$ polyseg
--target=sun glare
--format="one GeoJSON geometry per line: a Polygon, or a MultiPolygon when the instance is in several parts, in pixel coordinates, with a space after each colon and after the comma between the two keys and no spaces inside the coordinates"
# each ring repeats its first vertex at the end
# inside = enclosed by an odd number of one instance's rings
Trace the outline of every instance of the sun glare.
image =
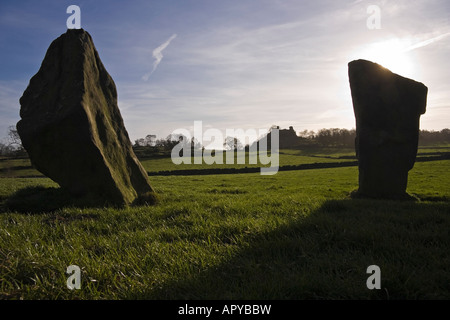
{"type": "Polygon", "coordinates": [[[389,40],[375,43],[369,45],[358,54],[358,59],[365,59],[379,64],[395,73],[405,77],[413,78],[417,77],[417,71],[414,65],[413,59],[410,52],[406,49],[411,45],[396,39],[389,40]]]}

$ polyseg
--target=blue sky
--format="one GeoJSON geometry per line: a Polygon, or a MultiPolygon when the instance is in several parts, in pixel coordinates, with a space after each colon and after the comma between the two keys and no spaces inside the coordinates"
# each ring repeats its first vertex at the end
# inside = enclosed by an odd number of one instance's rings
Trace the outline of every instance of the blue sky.
{"type": "Polygon", "coordinates": [[[336,127],[352,129],[355,125],[346,66],[351,60],[363,58],[378,62],[398,73],[424,83],[429,89],[427,112],[421,119],[421,129],[437,130],[450,127],[450,4],[449,0],[351,1],[251,0],[67,1],[2,1],[0,6],[0,137],[7,136],[7,127],[19,121],[19,100],[30,79],[38,70],[50,43],[66,31],[67,7],[73,3],[81,8],[81,27],[91,34],[102,61],[116,83],[121,112],[131,140],[155,133],[160,138],[179,128],[192,129],[194,121],[201,120],[204,128],[216,128],[223,131],[227,128],[268,128],[274,124],[284,127],[293,126],[297,131],[336,127]],[[371,4],[380,7],[381,29],[369,29],[366,22],[372,15],[366,11],[371,4]]]}

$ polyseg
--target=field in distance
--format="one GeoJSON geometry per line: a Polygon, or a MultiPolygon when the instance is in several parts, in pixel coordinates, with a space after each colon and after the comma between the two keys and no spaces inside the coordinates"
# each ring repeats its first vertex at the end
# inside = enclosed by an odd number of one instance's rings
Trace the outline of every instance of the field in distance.
{"type": "MultiPolygon", "coordinates": [[[[245,153],[245,164],[238,164],[236,154],[232,163],[227,163],[225,152],[223,153],[223,164],[214,164],[210,165],[203,162],[197,165],[194,157],[191,158],[191,164],[174,164],[169,154],[159,156],[139,158],[142,164],[149,175],[166,175],[176,171],[197,170],[200,175],[203,170],[216,170],[219,174],[221,169],[237,168],[235,169],[268,167],[271,164],[263,165],[258,160],[258,164],[249,164],[249,152],[245,153]]],[[[356,165],[356,158],[354,149],[330,148],[316,148],[309,150],[294,150],[284,149],[279,151],[279,167],[290,167],[301,166],[307,164],[311,165],[318,164],[318,165],[336,163],[334,164],[354,162],[352,165],[356,165]]],[[[0,177],[44,177],[41,173],[32,167],[29,159],[9,159],[5,158],[0,160],[0,177]]],[[[435,157],[450,158],[450,147],[446,146],[438,147],[419,147],[417,158],[418,161],[425,158],[435,157]]]]}

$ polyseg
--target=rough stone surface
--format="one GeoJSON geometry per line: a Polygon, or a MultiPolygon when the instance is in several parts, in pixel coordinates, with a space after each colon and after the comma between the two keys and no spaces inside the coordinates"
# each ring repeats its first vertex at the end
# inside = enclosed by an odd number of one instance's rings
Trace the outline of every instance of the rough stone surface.
{"type": "Polygon", "coordinates": [[[380,198],[401,198],[407,196],[406,191],[408,175],[408,171],[413,168],[417,153],[420,115],[426,112],[427,87],[423,84],[407,78],[402,77],[375,63],[364,60],[357,60],[349,63],[348,68],[350,86],[356,122],[356,137],[355,146],[359,164],[359,188],[357,195],[380,198]]]}
{"type": "Polygon", "coordinates": [[[32,77],[28,86],[20,100],[21,107],[20,112],[21,119],[17,125],[18,132],[34,166],[40,171],[75,196],[88,199],[100,204],[123,205],[131,204],[146,199],[150,202],[154,202],[154,192],[148,180],[148,176],[134,153],[117,104],[117,94],[114,82],[103,65],[89,33],[81,29],[71,29],[52,42],[37,74],[32,77]]]}

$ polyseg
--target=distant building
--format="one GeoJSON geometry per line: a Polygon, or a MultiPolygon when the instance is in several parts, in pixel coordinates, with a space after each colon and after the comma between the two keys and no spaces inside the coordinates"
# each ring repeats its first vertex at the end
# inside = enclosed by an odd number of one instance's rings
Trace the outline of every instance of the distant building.
{"type": "Polygon", "coordinates": [[[290,125],[289,129],[280,129],[280,127],[276,125],[272,126],[268,134],[255,143],[259,143],[261,141],[265,142],[265,139],[268,139],[267,147],[270,148],[271,137],[271,133],[270,131],[274,129],[279,129],[279,148],[281,149],[285,149],[294,148],[298,146],[299,146],[304,139],[298,136],[297,135],[292,125],[291,127],[290,125]]]}

